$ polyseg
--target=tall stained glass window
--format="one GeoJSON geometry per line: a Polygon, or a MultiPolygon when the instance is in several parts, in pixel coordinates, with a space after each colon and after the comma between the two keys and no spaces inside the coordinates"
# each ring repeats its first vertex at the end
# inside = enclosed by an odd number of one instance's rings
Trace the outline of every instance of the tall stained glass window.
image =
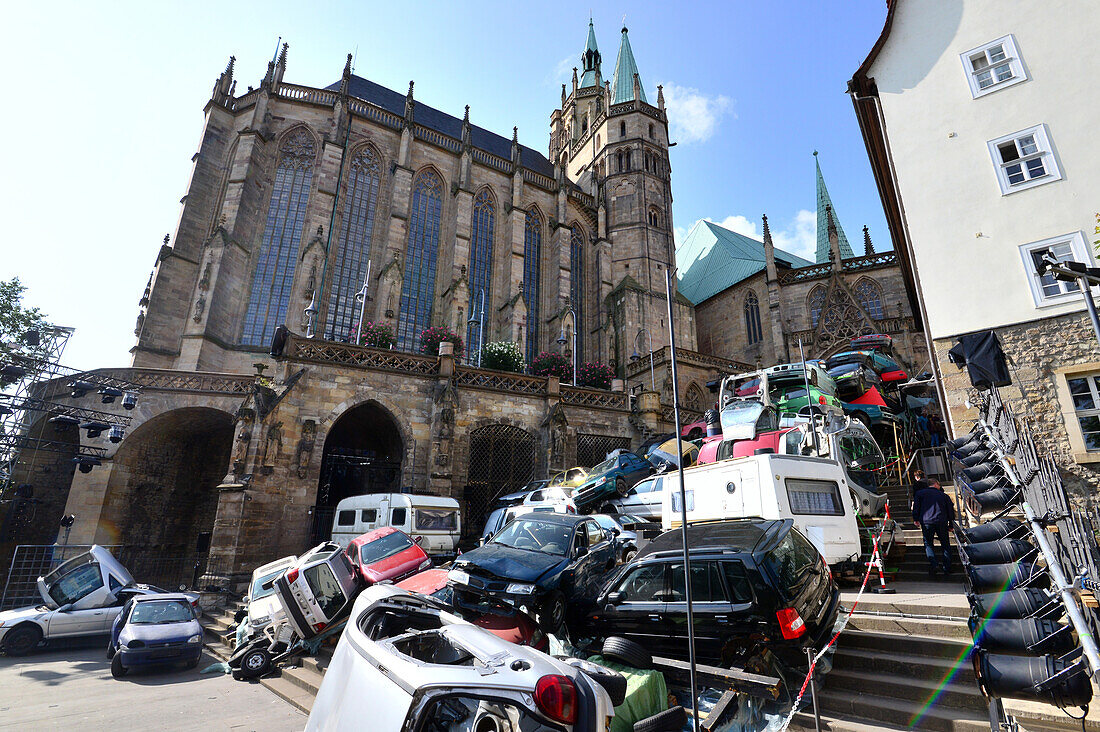
{"type": "Polygon", "coordinates": [[[748,344],[752,345],[762,340],[762,331],[758,299],[755,293],[750,291],[745,302],[744,311],[748,344]]]}
{"type": "Polygon", "coordinates": [[[872,319],[879,320],[883,319],[884,315],[881,291],[877,283],[869,279],[863,278],[857,283],[854,289],[855,293],[860,304],[872,319]]]}
{"type": "Polygon", "coordinates": [[[575,329],[577,334],[576,349],[576,361],[579,365],[584,359],[584,338],[587,330],[585,326],[585,295],[584,268],[585,240],[579,225],[573,225],[571,230],[570,265],[570,298],[576,317],[575,329]]]}
{"type": "Polygon", "coordinates": [[[527,314],[526,360],[529,365],[538,354],[539,332],[540,272],[542,219],[537,210],[533,207],[526,212],[524,248],[524,292],[527,314]]]}
{"type": "Polygon", "coordinates": [[[285,322],[310,191],[315,153],[315,139],[304,129],[299,128],[286,137],[281,146],[265,226],[253,275],[242,336],[242,343],[255,346],[268,345],[277,325],[285,322]]]}
{"type": "Polygon", "coordinates": [[[439,240],[442,203],[442,182],[438,174],[431,170],[423,170],[417,177],[413,186],[412,209],[408,224],[408,243],[406,253],[397,332],[397,346],[400,350],[413,351],[418,350],[420,335],[430,322],[434,291],[439,240]]]}
{"type": "Polygon", "coordinates": [[[361,289],[365,279],[371,243],[375,208],[381,179],[379,158],[373,150],[366,148],[354,156],[349,167],[344,196],[344,209],[336,256],[331,263],[333,275],[327,312],[329,338],[335,340],[354,339],[354,332],[358,327],[361,306],[354,297],[361,289]]]}
{"type": "Polygon", "coordinates": [[[827,297],[827,291],[824,286],[818,285],[811,292],[808,299],[808,304],[810,312],[812,327],[816,329],[827,297]]]}
{"type": "Polygon", "coordinates": [[[476,324],[469,324],[467,332],[467,357],[469,363],[476,365],[479,351],[485,339],[485,334],[481,331],[491,319],[489,315],[491,296],[490,292],[495,219],[494,200],[491,192],[486,188],[482,188],[474,198],[469,266],[470,299],[468,307],[469,317],[476,320],[476,324]]]}

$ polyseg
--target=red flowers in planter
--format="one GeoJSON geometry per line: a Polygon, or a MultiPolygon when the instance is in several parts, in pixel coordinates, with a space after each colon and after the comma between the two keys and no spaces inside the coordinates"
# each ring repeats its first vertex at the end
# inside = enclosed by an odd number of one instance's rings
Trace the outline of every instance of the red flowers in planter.
{"type": "Polygon", "coordinates": [[[454,346],[454,356],[457,360],[463,356],[463,339],[448,328],[440,326],[426,328],[422,333],[420,352],[431,356],[439,356],[439,344],[443,342],[451,342],[454,346]]]}
{"type": "Polygon", "coordinates": [[[578,385],[602,389],[610,389],[614,375],[614,371],[609,365],[598,362],[585,362],[579,366],[578,385]]]}
{"type": "Polygon", "coordinates": [[[541,352],[534,359],[530,369],[532,374],[539,376],[555,376],[563,382],[572,382],[572,365],[569,359],[562,354],[550,352],[541,352]]]}

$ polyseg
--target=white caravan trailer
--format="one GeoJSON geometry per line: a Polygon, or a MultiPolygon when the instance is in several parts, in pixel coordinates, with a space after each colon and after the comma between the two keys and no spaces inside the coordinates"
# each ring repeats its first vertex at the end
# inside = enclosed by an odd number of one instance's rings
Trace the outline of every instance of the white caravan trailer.
{"type": "Polygon", "coordinates": [[[336,509],[332,530],[332,541],[346,548],[351,540],[376,528],[391,526],[406,532],[428,555],[449,555],[455,553],[461,533],[459,502],[452,498],[429,495],[394,493],[380,493],[353,496],[340,501],[336,509]]]}

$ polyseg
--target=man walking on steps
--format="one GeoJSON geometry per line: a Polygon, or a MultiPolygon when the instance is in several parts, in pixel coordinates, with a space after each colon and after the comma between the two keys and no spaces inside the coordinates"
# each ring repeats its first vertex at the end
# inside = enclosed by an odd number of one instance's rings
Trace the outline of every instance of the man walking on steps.
{"type": "Polygon", "coordinates": [[[913,520],[922,531],[924,547],[928,560],[928,576],[933,578],[936,568],[934,542],[937,537],[943,552],[942,569],[945,575],[950,575],[952,570],[951,552],[949,542],[949,529],[955,519],[954,507],[953,503],[936,480],[929,480],[926,484],[918,487],[913,499],[913,520]]]}

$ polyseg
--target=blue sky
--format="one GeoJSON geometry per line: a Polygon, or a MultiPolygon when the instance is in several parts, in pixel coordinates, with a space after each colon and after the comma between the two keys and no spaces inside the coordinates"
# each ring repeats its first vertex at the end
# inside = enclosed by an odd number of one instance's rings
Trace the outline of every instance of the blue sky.
{"type": "Polygon", "coordinates": [[[473,122],[506,135],[517,124],[522,143],[546,151],[551,113],[581,56],[592,12],[606,78],[612,75],[624,12],[646,95],[655,102],[657,83],[664,84],[671,125],[675,227],[683,235],[701,217],[724,223],[745,234],[759,233],[760,214],[767,213],[778,244],[802,255],[812,252],[815,148],[842,224],[856,250],[866,223],[879,250],[891,246],[882,211],[845,84],[878,37],[886,12],[885,0],[761,3],[738,0],[706,3],[415,3],[336,2],[22,3],[8,8],[0,62],[10,78],[0,130],[8,143],[0,183],[0,215],[5,224],[0,279],[19,275],[28,286],[27,303],[41,307],[55,323],[76,327],[65,361],[79,367],[126,365],[139,299],[164,234],[174,231],[203,122],[202,109],[230,54],[237,56],[238,93],[260,82],[279,36],[290,43],[287,82],[321,87],[338,80],[347,52],[356,52],[356,74],[403,92],[414,78],[417,99],[458,116],[469,103],[473,122]]]}

